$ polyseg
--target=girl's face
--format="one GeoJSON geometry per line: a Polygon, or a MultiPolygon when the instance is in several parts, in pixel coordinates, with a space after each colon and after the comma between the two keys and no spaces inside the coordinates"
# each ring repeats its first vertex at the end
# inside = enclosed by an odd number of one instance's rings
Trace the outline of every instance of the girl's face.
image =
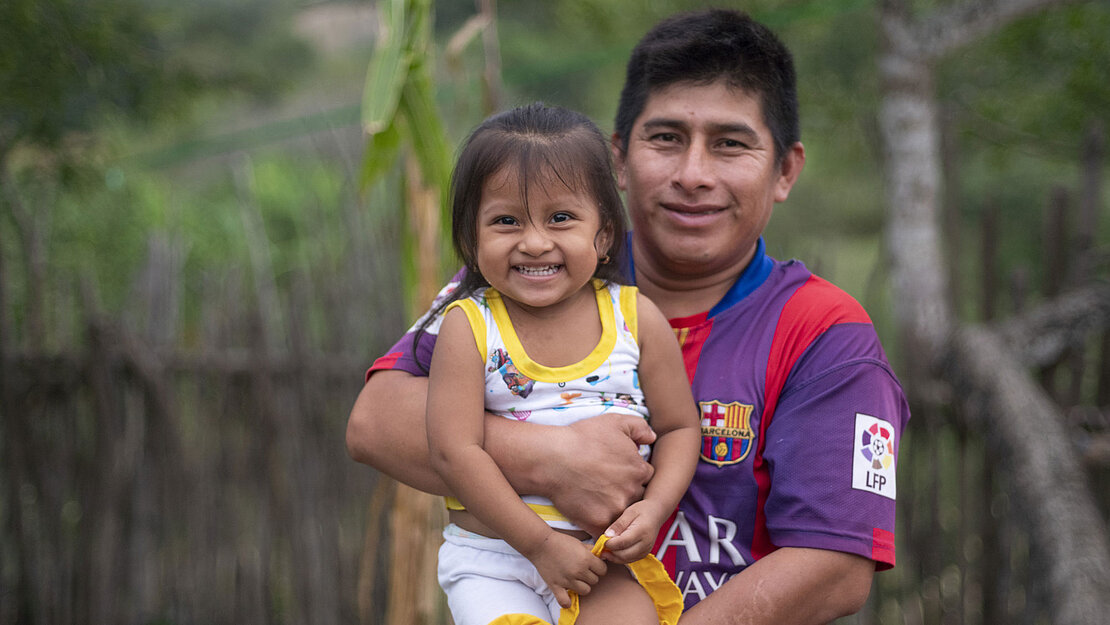
{"type": "Polygon", "coordinates": [[[526,204],[522,201],[519,172],[513,167],[507,166],[488,178],[484,184],[477,216],[477,263],[482,276],[503,295],[527,309],[538,309],[570,303],[583,294],[592,296],[592,290],[584,289],[596,270],[599,259],[609,248],[608,234],[601,233],[600,213],[596,200],[586,191],[573,191],[551,174],[530,181],[526,204]]]}

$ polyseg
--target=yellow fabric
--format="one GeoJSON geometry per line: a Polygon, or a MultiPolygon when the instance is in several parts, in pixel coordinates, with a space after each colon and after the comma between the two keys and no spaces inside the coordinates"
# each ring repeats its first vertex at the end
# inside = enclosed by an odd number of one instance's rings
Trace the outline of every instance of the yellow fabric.
{"type": "Polygon", "coordinates": [[[556,383],[581,377],[596,369],[610,356],[617,341],[613,304],[608,291],[601,282],[595,279],[592,283],[602,326],[602,335],[598,343],[588,356],[579,362],[571,365],[556,367],[543,365],[532,360],[524,349],[515,331],[500,293],[491,287],[486,293],[486,300],[492,315],[500,331],[502,339],[513,359],[513,363],[520,372],[533,380],[551,383],[556,383]]]}
{"type": "MultiPolygon", "coordinates": [[[[627,565],[636,579],[652,599],[661,625],[676,625],[683,609],[683,603],[681,592],[668,575],[662,564],[653,555],[649,554],[643,558],[627,565]]],[[[515,613],[503,615],[491,621],[488,625],[553,625],[533,615],[515,613]]],[[[573,591],[569,593],[572,603],[571,607],[562,609],[556,625],[573,625],[580,611],[578,594],[573,591]]],[[[601,536],[591,550],[594,555],[600,556],[609,537],[601,536]]]]}
{"type": "MultiPolygon", "coordinates": [[[[534,511],[539,517],[545,521],[568,521],[570,520],[566,517],[553,506],[549,505],[527,503],[528,507],[534,511]]],[[[465,506],[456,498],[452,496],[444,496],[446,508],[449,510],[466,510],[465,506]]]]}
{"type": "Polygon", "coordinates": [[[620,300],[619,304],[625,321],[629,328],[630,334],[639,346],[638,327],[638,318],[637,299],[638,289],[635,287],[622,287],[620,291],[620,300]]]}

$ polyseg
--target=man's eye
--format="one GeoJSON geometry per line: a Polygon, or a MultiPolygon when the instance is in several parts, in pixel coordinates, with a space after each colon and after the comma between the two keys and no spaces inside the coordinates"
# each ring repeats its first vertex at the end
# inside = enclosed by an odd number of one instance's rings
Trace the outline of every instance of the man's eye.
{"type": "Polygon", "coordinates": [[[650,138],[654,141],[667,142],[673,142],[678,140],[678,136],[674,133],[657,133],[650,138]]]}

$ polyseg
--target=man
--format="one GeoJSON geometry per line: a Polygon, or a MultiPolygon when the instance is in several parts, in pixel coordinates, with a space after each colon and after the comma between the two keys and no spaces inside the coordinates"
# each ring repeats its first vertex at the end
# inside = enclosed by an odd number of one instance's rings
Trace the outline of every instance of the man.
{"type": "MultiPolygon", "coordinates": [[[[647,34],[632,53],[616,119],[614,153],[619,185],[624,190],[633,228],[628,276],[665,312],[678,336],[703,420],[702,460],[685,499],[660,534],[655,550],[687,599],[683,625],[710,623],[821,623],[858,611],[866,599],[874,571],[894,565],[895,456],[909,413],[901,388],[889,366],[868,317],[855,301],[796,262],[778,262],[765,254],[761,236],[775,204],[786,200],[805,163],[805,151],[799,140],[794,70],[790,53],[765,27],[734,11],[708,11],[670,17],[647,34]]],[[[566,428],[544,429],[488,417],[486,439],[490,451],[519,492],[545,494],[568,516],[596,532],[638,496],[651,468],[634,458],[636,445],[653,437],[642,423],[602,416],[566,428]],[[545,447],[567,450],[536,463],[527,453],[532,437],[543,437],[545,447]]],[[[352,456],[420,489],[443,494],[444,486],[422,460],[427,455],[423,417],[426,386],[414,361],[426,362],[432,343],[414,346],[409,335],[373,367],[351,414],[347,443],[352,456]]]]}

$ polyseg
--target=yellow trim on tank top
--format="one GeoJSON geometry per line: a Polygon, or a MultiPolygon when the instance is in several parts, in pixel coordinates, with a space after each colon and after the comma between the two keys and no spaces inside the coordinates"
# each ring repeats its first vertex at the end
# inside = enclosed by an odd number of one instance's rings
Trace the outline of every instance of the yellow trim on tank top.
{"type": "MultiPolygon", "coordinates": [[[[527,503],[528,507],[532,509],[540,518],[546,522],[555,522],[557,521],[570,523],[569,519],[560,512],[552,505],[527,503]]],[[[464,505],[456,498],[452,496],[446,496],[444,499],[447,510],[457,510],[462,511],[466,509],[464,505]]]]}
{"type": "Polygon", "coordinates": [[[555,383],[570,381],[587,375],[597,369],[605,360],[609,358],[616,343],[616,332],[613,307],[609,292],[600,281],[595,279],[591,283],[594,288],[602,329],[602,336],[590,354],[577,363],[559,367],[550,367],[535,362],[527,354],[516,333],[500,295],[495,289],[491,288],[487,291],[486,297],[494,320],[500,332],[502,339],[517,370],[527,377],[540,382],[555,383]]]}
{"type": "Polygon", "coordinates": [[[620,286],[619,305],[626,324],[635,343],[639,346],[638,335],[638,316],[637,299],[638,289],[633,286],[620,286]]]}

